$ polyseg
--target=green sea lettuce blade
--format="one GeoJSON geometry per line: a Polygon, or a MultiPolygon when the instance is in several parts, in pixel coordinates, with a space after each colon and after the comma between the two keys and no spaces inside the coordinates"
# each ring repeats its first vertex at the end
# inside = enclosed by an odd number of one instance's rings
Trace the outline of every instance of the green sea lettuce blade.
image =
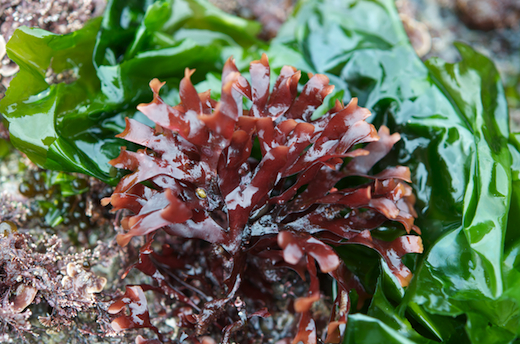
{"type": "Polygon", "coordinates": [[[0,105],[0,111],[8,123],[13,144],[41,167],[61,171],[86,173],[114,185],[120,177],[107,162],[117,156],[124,142],[114,137],[124,129],[124,117],[145,118],[134,109],[139,103],[152,101],[152,93],[148,85],[150,79],[157,78],[168,83],[164,91],[175,96],[175,90],[187,67],[199,69],[193,78],[195,82],[203,80],[208,72],[219,72],[228,56],[234,55],[239,66],[259,56],[255,48],[264,44],[254,38],[260,28],[259,24],[227,14],[202,0],[135,1],[109,1],[103,17],[92,20],[82,29],[67,35],[56,35],[42,30],[23,27],[16,31],[7,45],[8,56],[21,67],[0,105]],[[50,84],[46,80],[46,74],[50,67],[56,73],[72,69],[74,76],[73,82],[50,84]]]}
{"type": "MultiPolygon", "coordinates": [[[[425,254],[407,261],[415,270],[415,275],[403,298],[389,297],[387,289],[383,293],[396,307],[398,314],[413,320],[414,327],[424,336],[445,342],[509,342],[518,336],[518,299],[510,287],[518,284],[517,251],[511,248],[504,257],[504,247],[512,189],[512,184],[507,106],[498,73],[490,60],[462,43],[457,45],[462,61],[451,65],[435,58],[423,64],[414,52],[407,39],[392,1],[346,1],[324,0],[301,2],[294,15],[284,26],[270,47],[269,54],[274,69],[288,63],[308,73],[325,73],[338,90],[345,92],[344,102],[354,96],[373,112],[372,122],[377,126],[384,124],[403,136],[393,155],[382,162],[382,166],[397,162],[411,168],[419,213],[417,223],[422,230],[425,254]],[[506,275],[505,262],[511,272],[506,275]]],[[[368,340],[370,331],[389,333],[374,318],[392,328],[393,321],[383,313],[375,312],[370,319],[363,316],[351,315],[345,343],[358,343],[363,335],[368,340]]],[[[348,253],[342,252],[343,257],[348,258],[348,253]]]]}

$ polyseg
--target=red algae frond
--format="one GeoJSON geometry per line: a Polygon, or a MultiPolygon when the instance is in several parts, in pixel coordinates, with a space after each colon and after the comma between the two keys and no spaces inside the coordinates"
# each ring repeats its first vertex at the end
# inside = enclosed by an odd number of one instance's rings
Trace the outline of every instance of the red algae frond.
{"type": "MultiPolygon", "coordinates": [[[[305,280],[305,271],[310,275],[309,293],[295,300],[293,309],[302,314],[295,342],[316,343],[316,327],[311,315],[311,305],[320,298],[317,263],[321,272],[330,274],[338,283],[339,289],[328,329],[328,342],[340,342],[350,305],[347,292],[355,288],[361,301],[368,296],[356,277],[343,264],[333,248],[351,244],[365,245],[377,251],[404,287],[410,282],[411,272],[401,261],[403,254],[423,252],[420,237],[409,234],[420,231],[413,223],[416,216],[409,169],[402,166],[390,167],[374,175],[369,173],[401,137],[384,126],[377,130],[366,121],[371,111],[358,106],[356,97],[345,106],[340,101],[320,118],[313,120],[312,115],[334,88],[324,74],[311,75],[298,97],[297,90],[300,72],[289,66],[283,67],[270,92],[270,67],[265,53],[260,60],[250,64],[251,83],[242,76],[230,58],[223,68],[221,100],[211,100],[209,91],[198,94],[190,80],[194,70],[187,69],[180,85],[180,105],[168,106],[158,94],[164,84],[155,78],[149,83],[154,95],[152,103],[138,105],[138,109],[156,124],[155,129],[131,119],[126,119],[126,129],[118,137],[145,147],[135,152],[122,148],[119,157],[111,161],[112,166],[132,171],[120,181],[111,197],[103,200],[103,204],[111,203],[114,211],[127,208],[132,213],[122,220],[125,233],[118,235],[118,243],[125,247],[133,237],[146,235],[148,240],[135,267],[153,277],[158,285],[157,289],[187,304],[195,313],[183,316],[187,327],[195,327],[197,335],[202,335],[207,327],[217,320],[229,302],[240,294],[239,284],[261,279],[250,270],[265,268],[259,261],[275,268],[291,268],[305,280]],[[203,278],[189,274],[177,289],[173,271],[187,269],[189,257],[173,259],[171,248],[166,243],[160,255],[151,248],[154,233],[162,229],[172,237],[192,240],[185,248],[203,250],[196,240],[211,243],[213,252],[221,252],[221,266],[212,265],[212,280],[227,286],[226,297],[217,299],[191,282],[203,278]],[[372,237],[371,231],[388,221],[399,222],[408,234],[389,242],[372,237]],[[360,185],[340,188],[339,183],[349,177],[360,177],[367,182],[360,185]],[[243,109],[243,96],[253,102],[249,109],[243,109]]],[[[223,339],[243,327],[243,320],[225,326],[223,339]]],[[[120,328],[135,328],[124,318],[118,318],[120,328]]]]}

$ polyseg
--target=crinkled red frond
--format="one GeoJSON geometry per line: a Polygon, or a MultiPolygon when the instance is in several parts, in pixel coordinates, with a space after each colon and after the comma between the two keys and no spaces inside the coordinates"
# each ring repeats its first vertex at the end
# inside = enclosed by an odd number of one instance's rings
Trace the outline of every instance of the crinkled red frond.
{"type": "Polygon", "coordinates": [[[156,326],[151,324],[146,297],[141,286],[126,286],[126,291],[124,295],[113,302],[108,310],[108,314],[115,314],[120,315],[111,322],[112,328],[117,332],[129,329],[144,328],[148,328],[155,332],[159,336],[159,340],[163,343],[163,338],[156,326]]]}
{"type": "MultiPolygon", "coordinates": [[[[277,266],[291,267],[303,277],[305,269],[310,273],[310,294],[295,301],[296,310],[302,313],[300,328],[314,324],[308,311],[319,295],[316,262],[322,272],[331,274],[343,287],[336,301],[329,331],[330,338],[341,338],[349,307],[345,294],[351,289],[360,287],[355,276],[341,270],[341,262],[332,247],[353,244],[365,245],[378,252],[404,287],[410,282],[411,273],[401,261],[403,254],[423,252],[420,237],[409,234],[413,231],[420,233],[414,222],[416,216],[409,168],[394,165],[375,174],[371,172],[390,151],[401,136],[382,125],[378,132],[366,120],[371,111],[359,106],[355,97],[346,106],[338,101],[327,113],[316,120],[312,120],[315,111],[334,88],[324,74],[310,75],[299,96],[297,90],[301,73],[290,66],[282,67],[271,91],[270,86],[270,69],[267,56],[263,55],[261,59],[250,64],[250,82],[242,76],[230,58],[224,66],[220,101],[211,100],[209,91],[198,94],[190,79],[195,70],[186,70],[179,89],[181,103],[173,107],[165,103],[159,95],[163,83],[156,79],[149,82],[153,93],[152,103],[138,105],[138,109],[157,125],[154,129],[131,119],[126,119],[126,129],[118,137],[145,147],[134,152],[122,148],[119,157],[109,162],[114,166],[131,172],[122,178],[111,197],[103,200],[104,204],[112,203],[114,210],[125,209],[131,211],[122,221],[125,232],[118,235],[118,243],[124,247],[135,236],[150,235],[161,229],[174,237],[199,239],[223,248],[230,257],[228,269],[218,279],[231,290],[243,278],[249,256],[257,262],[263,257],[277,266]],[[389,243],[372,237],[370,231],[388,221],[400,223],[408,234],[389,243]],[[243,109],[243,96],[252,103],[249,109],[243,109]]],[[[136,266],[152,276],[170,269],[141,252],[142,261],[136,266]],[[157,271],[142,264],[159,267],[157,271]]],[[[199,332],[215,320],[200,313],[198,318],[203,324],[199,332]]],[[[211,305],[200,300],[191,306],[204,312],[211,305]]],[[[182,299],[182,289],[168,290],[182,299]]],[[[297,338],[303,338],[314,331],[298,332],[297,338]]],[[[229,291],[221,303],[226,304],[232,297],[229,291]]]]}

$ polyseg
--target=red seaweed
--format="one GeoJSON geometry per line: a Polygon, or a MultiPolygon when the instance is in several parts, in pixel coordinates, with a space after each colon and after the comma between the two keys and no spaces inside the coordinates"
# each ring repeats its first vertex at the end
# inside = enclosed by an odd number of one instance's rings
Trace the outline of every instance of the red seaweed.
{"type": "MultiPolygon", "coordinates": [[[[341,261],[333,248],[353,244],[364,245],[378,252],[404,287],[409,284],[412,272],[400,261],[403,254],[423,252],[420,237],[410,234],[412,230],[420,234],[413,221],[416,217],[409,168],[395,165],[375,174],[369,173],[401,137],[384,126],[377,130],[366,121],[371,111],[358,106],[356,97],[346,105],[338,101],[323,117],[312,121],[312,115],[334,88],[324,74],[311,75],[298,97],[297,88],[301,73],[288,66],[283,67],[270,93],[270,68],[265,53],[260,60],[250,64],[251,84],[240,74],[231,58],[223,68],[221,98],[219,103],[209,98],[209,91],[198,94],[190,80],[194,70],[187,69],[180,85],[180,104],[173,107],[166,104],[158,94],[163,84],[156,78],[149,83],[155,97],[151,103],[138,105],[138,109],[156,124],[155,129],[131,119],[126,119],[126,130],[117,136],[144,147],[134,152],[122,148],[119,157],[111,161],[111,165],[132,172],[121,179],[112,196],[103,200],[103,204],[112,204],[114,210],[127,209],[131,213],[121,220],[125,232],[117,236],[120,246],[126,246],[133,237],[146,235],[148,240],[140,252],[140,261],[133,266],[152,277],[157,285],[154,289],[182,303],[182,309],[192,309],[183,318],[182,325],[195,329],[195,337],[205,334],[209,326],[216,324],[223,330],[224,344],[253,316],[269,316],[267,310],[241,315],[237,301],[250,288],[256,289],[258,311],[268,298],[272,282],[262,271],[291,268],[303,279],[309,278],[309,292],[294,300],[294,310],[300,314],[300,322],[293,342],[316,343],[318,330],[312,316],[311,307],[320,297],[318,270],[331,276],[338,284],[338,295],[334,303],[327,332],[327,342],[339,343],[344,332],[350,307],[349,291],[356,289],[361,305],[368,296],[359,280],[341,261]],[[408,233],[390,242],[372,238],[371,231],[388,221],[399,222],[408,233]],[[152,248],[155,232],[163,230],[183,252],[175,252],[168,242],[159,254],[152,248]],[[366,182],[350,187],[340,187],[340,181],[361,179],[366,182]],[[243,109],[243,96],[253,102],[250,109],[243,109]],[[230,305],[234,305],[238,314],[231,315],[230,305]]],[[[128,314],[114,320],[121,329],[143,326],[130,322],[128,314]]],[[[143,293],[137,286],[127,288],[127,298],[136,302],[132,296],[143,293]]],[[[144,324],[155,331],[148,318],[139,317],[144,324]]],[[[112,306],[120,310],[124,305],[119,300],[112,306]]]]}

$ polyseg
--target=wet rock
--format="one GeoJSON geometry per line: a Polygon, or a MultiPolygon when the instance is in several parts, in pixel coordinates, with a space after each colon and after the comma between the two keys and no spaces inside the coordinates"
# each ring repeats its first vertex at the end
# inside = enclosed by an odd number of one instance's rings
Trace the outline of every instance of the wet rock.
{"type": "Polygon", "coordinates": [[[460,18],[469,28],[487,31],[502,28],[514,28],[519,26],[520,18],[520,2],[517,0],[456,0],[456,8],[460,18]]]}

